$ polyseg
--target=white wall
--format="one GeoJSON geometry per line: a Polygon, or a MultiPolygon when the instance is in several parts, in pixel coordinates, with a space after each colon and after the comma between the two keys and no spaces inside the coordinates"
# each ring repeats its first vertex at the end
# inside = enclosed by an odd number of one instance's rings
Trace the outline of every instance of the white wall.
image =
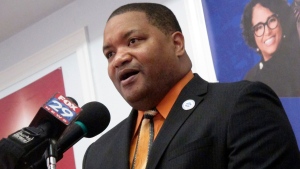
{"type": "MultiPolygon", "coordinates": [[[[131,109],[115,89],[107,74],[107,62],[102,52],[102,34],[106,20],[113,10],[121,5],[132,2],[145,2],[140,0],[125,0],[121,1],[113,0],[77,0],[72,3],[8,39],[0,44],[0,55],[1,59],[0,66],[0,71],[4,71],[18,62],[33,55],[38,52],[69,35],[85,27],[87,28],[88,46],[90,57],[92,73],[95,89],[96,100],[107,106],[111,113],[111,123],[106,131],[114,126],[123,119],[127,117],[131,109]]],[[[185,35],[187,52],[188,52],[194,64],[193,71],[198,73],[209,81],[216,81],[211,59],[209,47],[207,39],[203,16],[201,16],[202,11],[201,4],[198,0],[151,0],[151,2],[162,3],[169,7],[176,15],[182,27],[183,32],[185,35]],[[198,16],[195,16],[195,10],[198,16]],[[197,45],[198,42],[202,44],[197,45]]],[[[66,94],[70,96],[74,96],[71,92],[66,94]]],[[[81,168],[78,163],[76,168],[81,168]]],[[[78,159],[75,161],[80,161],[83,159],[78,159]]]]}

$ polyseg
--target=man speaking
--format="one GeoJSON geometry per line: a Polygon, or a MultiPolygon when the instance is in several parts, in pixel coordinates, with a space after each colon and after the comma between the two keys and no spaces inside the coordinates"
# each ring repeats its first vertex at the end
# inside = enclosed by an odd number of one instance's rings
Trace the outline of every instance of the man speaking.
{"type": "Polygon", "coordinates": [[[184,37],[176,17],[168,8],[159,4],[149,3],[134,3],[119,7],[112,13],[107,22],[104,32],[103,52],[108,61],[108,73],[110,78],[118,91],[133,109],[128,117],[90,146],[86,152],[83,167],[85,169],[196,169],[261,169],[265,168],[300,169],[299,153],[294,134],[280,101],[274,92],[267,86],[261,83],[244,81],[233,83],[208,83],[191,71],[192,64],[188,55],[185,50],[184,37]]]}

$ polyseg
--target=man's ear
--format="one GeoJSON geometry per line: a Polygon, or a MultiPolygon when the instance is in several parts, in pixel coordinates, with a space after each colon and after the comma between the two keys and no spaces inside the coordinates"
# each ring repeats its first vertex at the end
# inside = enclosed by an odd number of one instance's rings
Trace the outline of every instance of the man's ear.
{"type": "Polygon", "coordinates": [[[182,56],[185,52],[185,50],[184,37],[182,33],[178,31],[174,32],[172,35],[173,42],[175,49],[175,53],[176,51],[177,56],[182,56]]]}

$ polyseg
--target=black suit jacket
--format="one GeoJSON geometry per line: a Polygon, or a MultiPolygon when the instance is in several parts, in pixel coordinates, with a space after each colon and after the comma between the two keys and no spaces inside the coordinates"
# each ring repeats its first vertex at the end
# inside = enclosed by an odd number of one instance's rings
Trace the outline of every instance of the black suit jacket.
{"type": "MultiPolygon", "coordinates": [[[[153,144],[149,157],[147,165],[147,169],[227,169],[256,169],[267,168],[300,169],[300,159],[297,145],[294,134],[279,99],[269,87],[259,82],[249,82],[245,81],[234,83],[223,84],[219,83],[208,83],[195,74],[195,76],[183,89],[171,110],[153,144]],[[189,99],[194,100],[195,104],[194,108],[190,110],[183,110],[182,103],[189,99]]],[[[85,155],[83,166],[84,169],[129,169],[129,147],[136,121],[137,114],[137,110],[133,110],[127,118],[105,134],[89,147],[85,155]]]]}

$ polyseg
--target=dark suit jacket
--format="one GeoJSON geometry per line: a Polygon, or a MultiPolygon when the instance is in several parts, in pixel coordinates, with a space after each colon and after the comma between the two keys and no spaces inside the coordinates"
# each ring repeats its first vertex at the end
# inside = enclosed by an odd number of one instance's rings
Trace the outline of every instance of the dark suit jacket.
{"type": "Polygon", "coordinates": [[[286,54],[278,55],[274,55],[271,59],[266,62],[262,61],[254,66],[254,67],[249,70],[244,78],[245,80],[254,81],[259,81],[264,83],[271,87],[279,97],[300,97],[300,78],[299,74],[300,70],[300,64],[299,60],[300,56],[300,51],[297,55],[297,59],[292,58],[286,54]],[[261,63],[264,67],[260,69],[259,65],[261,63]]]}
{"type": "MultiPolygon", "coordinates": [[[[148,160],[147,169],[191,169],[195,168],[200,169],[256,169],[267,168],[300,169],[300,164],[299,152],[294,134],[286,115],[278,98],[272,90],[267,86],[258,82],[249,82],[245,81],[241,82],[224,84],[216,83],[208,83],[195,74],[195,76],[183,89],[171,110],[153,144],[148,160]],[[182,103],[190,98],[196,102],[194,109],[189,110],[183,110],[182,103]]],[[[131,115],[105,134],[89,147],[85,155],[83,166],[84,169],[129,169],[129,149],[137,114],[137,110],[132,110],[131,115]]]]}

